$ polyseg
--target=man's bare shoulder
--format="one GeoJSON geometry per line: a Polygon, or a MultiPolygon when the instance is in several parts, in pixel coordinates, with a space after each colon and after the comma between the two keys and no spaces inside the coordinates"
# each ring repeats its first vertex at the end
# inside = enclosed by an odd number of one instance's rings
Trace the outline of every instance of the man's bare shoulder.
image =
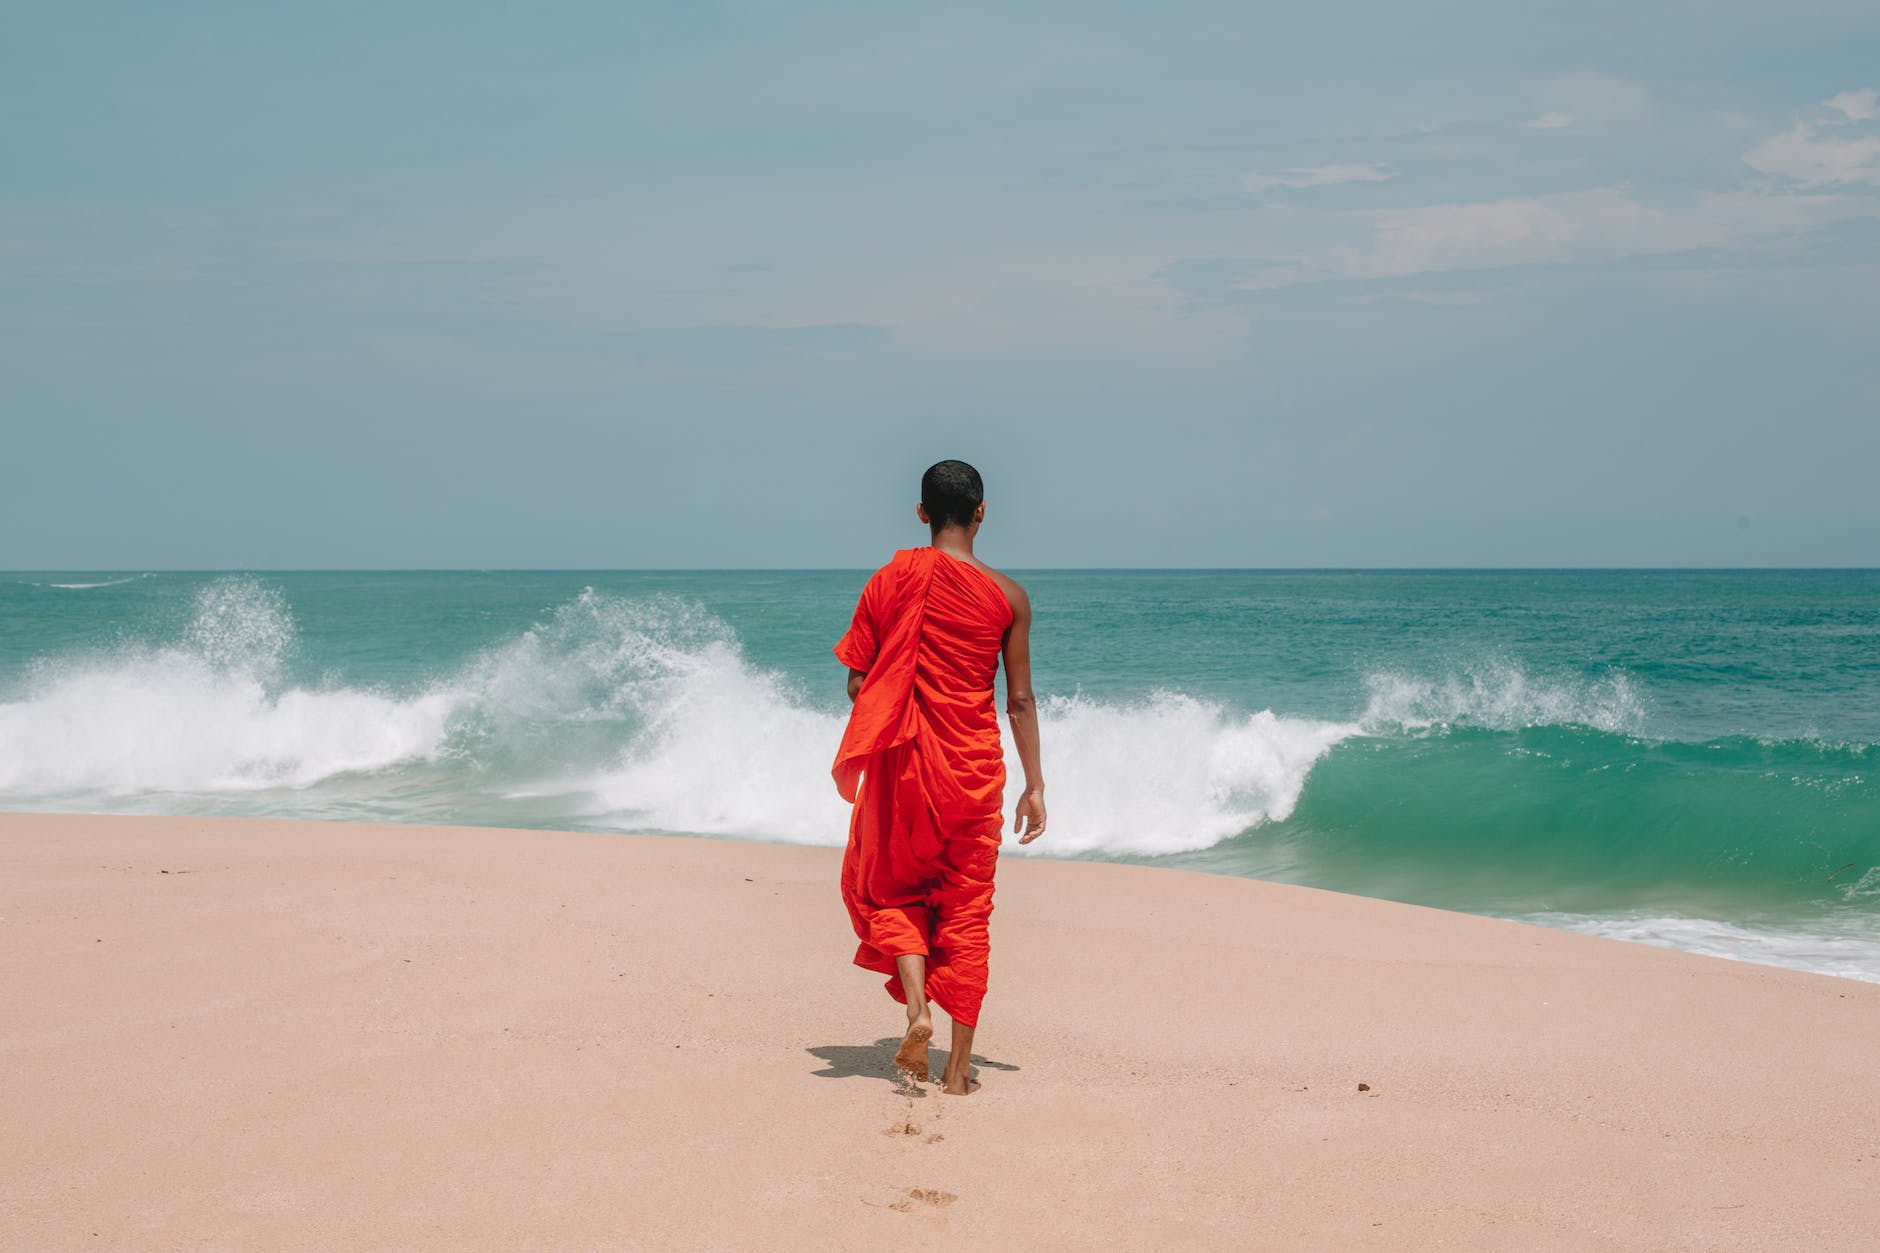
{"type": "Polygon", "coordinates": [[[1002,590],[1015,615],[1021,617],[1028,615],[1030,608],[1028,595],[1022,585],[1010,576],[980,561],[975,558],[974,564],[991,578],[1002,590]]]}

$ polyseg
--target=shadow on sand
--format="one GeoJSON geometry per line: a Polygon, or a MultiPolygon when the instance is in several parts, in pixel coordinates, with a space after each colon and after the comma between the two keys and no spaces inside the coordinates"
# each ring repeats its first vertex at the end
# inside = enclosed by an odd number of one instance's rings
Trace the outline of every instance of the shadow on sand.
{"type": "MultiPolygon", "coordinates": [[[[871,1045],[829,1045],[807,1048],[807,1052],[825,1063],[825,1068],[812,1072],[815,1076],[838,1079],[856,1077],[877,1079],[891,1084],[910,1095],[924,1095],[923,1090],[911,1083],[893,1065],[893,1057],[903,1040],[898,1035],[880,1039],[871,1045]]],[[[990,1060],[976,1054],[971,1057],[974,1068],[1012,1072],[1021,1069],[1015,1065],[990,1060]]],[[[945,1049],[930,1049],[930,1072],[937,1076],[944,1072],[949,1056],[945,1049]]]]}

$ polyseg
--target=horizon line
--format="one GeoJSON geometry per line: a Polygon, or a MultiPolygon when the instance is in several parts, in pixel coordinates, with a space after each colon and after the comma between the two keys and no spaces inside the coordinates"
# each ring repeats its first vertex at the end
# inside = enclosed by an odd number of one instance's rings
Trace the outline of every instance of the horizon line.
{"type": "MultiPolygon", "coordinates": [[[[1369,573],[1852,573],[1880,572],[1880,565],[1531,565],[1414,565],[1232,566],[1228,565],[1154,566],[1119,565],[1037,566],[1015,565],[1001,568],[1025,573],[1248,573],[1252,574],[1369,573]]],[[[786,574],[851,573],[874,568],[863,566],[490,566],[254,566],[149,568],[76,566],[0,569],[0,575],[91,574],[156,575],[219,574],[786,574]]]]}

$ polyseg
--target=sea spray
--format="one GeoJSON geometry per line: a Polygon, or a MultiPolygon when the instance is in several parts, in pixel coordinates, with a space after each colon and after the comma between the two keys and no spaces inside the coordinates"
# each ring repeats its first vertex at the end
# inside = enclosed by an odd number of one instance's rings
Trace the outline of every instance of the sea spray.
{"type": "Polygon", "coordinates": [[[673,600],[625,603],[589,593],[557,618],[562,628],[540,664],[559,670],[572,654],[603,656],[609,695],[596,705],[623,715],[614,753],[599,769],[564,771],[559,778],[540,778],[516,790],[515,795],[567,794],[571,813],[588,823],[626,829],[752,837],[829,844],[843,841],[848,809],[836,795],[828,771],[844,723],[837,711],[813,705],[797,684],[748,662],[730,628],[695,605],[673,600]]]}
{"type": "MultiPolygon", "coordinates": [[[[816,706],[781,675],[752,667],[727,636],[667,657],[655,682],[635,677],[640,718],[617,762],[601,774],[562,780],[560,789],[592,797],[579,811],[584,819],[626,829],[692,832],[840,845],[846,837],[848,813],[829,780],[829,765],[843,726],[843,711],[816,706]]],[[[1205,846],[1292,810],[1314,761],[1353,728],[1260,713],[1238,718],[1217,704],[1163,692],[1141,702],[1118,704],[1075,697],[1047,697],[1040,709],[1041,731],[1051,746],[1050,794],[1056,854],[1091,852],[1151,854],[1205,846]]],[[[1022,786],[1023,772],[1007,735],[1008,803],[1022,786]]],[[[557,787],[545,779],[516,794],[540,798],[557,787]]]]}
{"type": "Polygon", "coordinates": [[[282,593],[250,577],[217,579],[197,591],[195,614],[179,640],[162,647],[126,644],[111,651],[43,661],[34,667],[22,698],[0,705],[0,791],[19,804],[65,797],[82,807],[110,807],[111,800],[151,793],[238,793],[273,787],[305,787],[337,774],[378,769],[433,754],[440,740],[447,708],[436,699],[399,700],[355,689],[320,691],[278,686],[295,628],[282,593]]]}
{"type": "Polygon", "coordinates": [[[1393,669],[1370,672],[1363,677],[1368,701],[1358,722],[1367,731],[1420,730],[1460,725],[1506,731],[1532,726],[1584,726],[1612,732],[1637,732],[1647,724],[1646,705],[1629,675],[1613,668],[1592,676],[1536,674],[1518,660],[1505,656],[1490,656],[1409,673],[1393,669]]]}
{"type": "MultiPolygon", "coordinates": [[[[1201,849],[1294,812],[1312,769],[1334,745],[1358,731],[1356,726],[1277,716],[1268,710],[1239,716],[1218,703],[1162,691],[1138,702],[1117,704],[1078,697],[1049,697],[1041,707],[1041,738],[1050,750],[1047,795],[1052,819],[1050,847],[1023,846],[1026,851],[1056,854],[1098,853],[1149,856],[1201,849]]],[[[1007,743],[1008,799],[1022,786],[1022,773],[1007,743]]]]}

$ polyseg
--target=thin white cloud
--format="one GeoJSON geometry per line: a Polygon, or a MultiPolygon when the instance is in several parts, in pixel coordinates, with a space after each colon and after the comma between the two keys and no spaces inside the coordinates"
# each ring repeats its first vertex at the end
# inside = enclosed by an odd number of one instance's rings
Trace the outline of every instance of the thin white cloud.
{"type": "Polygon", "coordinates": [[[1642,84],[1617,75],[1601,72],[1580,72],[1551,76],[1537,84],[1536,95],[1545,115],[1565,115],[1577,120],[1592,123],[1610,122],[1633,117],[1647,109],[1651,103],[1650,91],[1642,84]]]}
{"type": "Polygon", "coordinates": [[[1311,167],[1296,167],[1264,173],[1254,173],[1243,176],[1243,184],[1249,192],[1259,192],[1276,188],[1301,189],[1352,183],[1373,183],[1386,181],[1393,176],[1378,166],[1371,164],[1333,164],[1311,167]]]}
{"type": "Polygon", "coordinates": [[[1843,114],[1845,122],[1857,122],[1873,120],[1880,116],[1880,91],[1871,88],[1854,91],[1843,92],[1823,102],[1827,107],[1843,114]]]}
{"type": "Polygon", "coordinates": [[[1799,122],[1790,129],[1764,141],[1743,155],[1743,161],[1764,174],[1788,179],[1807,187],[1842,185],[1880,185],[1880,135],[1845,138],[1822,135],[1816,127],[1799,122]]]}
{"type": "Polygon", "coordinates": [[[1749,246],[1835,221],[1880,215],[1880,207],[1868,199],[1814,194],[1712,193],[1666,205],[1648,204],[1622,188],[1600,188],[1576,192],[1484,202],[1432,205],[1343,215],[1360,229],[1356,242],[1302,249],[1294,262],[1261,267],[1238,285],[1253,291],[1337,278],[1393,279],[1431,273],[1491,269],[1525,265],[1603,263],[1631,257],[1671,254],[1699,249],[1749,246]]]}
{"type": "Polygon", "coordinates": [[[1837,116],[1817,117],[1811,121],[1798,121],[1785,131],[1764,140],[1743,155],[1743,161],[1761,173],[1793,181],[1805,187],[1880,185],[1880,135],[1863,125],[1880,117],[1880,91],[1869,88],[1843,92],[1821,103],[1824,109],[1837,116]],[[1840,129],[1849,127],[1864,133],[1849,135],[1840,129]]]}
{"type": "Polygon", "coordinates": [[[1324,260],[1334,273],[1354,277],[1399,277],[1435,271],[1486,268],[1567,260],[1598,253],[1662,251],[1719,242],[1712,233],[1684,231],[1663,215],[1633,201],[1617,188],[1477,203],[1435,205],[1365,214],[1372,230],[1366,244],[1335,249],[1324,260]]]}
{"type": "Polygon", "coordinates": [[[1574,124],[1575,119],[1573,115],[1565,112],[1557,111],[1551,111],[1542,114],[1524,125],[1530,129],[1558,129],[1570,127],[1574,124]]]}

